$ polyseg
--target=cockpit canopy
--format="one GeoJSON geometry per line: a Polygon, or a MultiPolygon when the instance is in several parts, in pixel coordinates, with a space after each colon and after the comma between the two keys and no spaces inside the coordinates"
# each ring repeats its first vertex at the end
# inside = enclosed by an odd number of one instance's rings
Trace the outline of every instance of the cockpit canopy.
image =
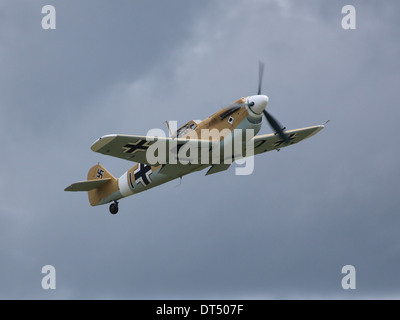
{"type": "Polygon", "coordinates": [[[200,121],[190,120],[192,121],[190,121],[181,127],[174,133],[172,137],[174,138],[178,138],[186,136],[190,131],[192,131],[196,130],[197,126],[200,121]]]}

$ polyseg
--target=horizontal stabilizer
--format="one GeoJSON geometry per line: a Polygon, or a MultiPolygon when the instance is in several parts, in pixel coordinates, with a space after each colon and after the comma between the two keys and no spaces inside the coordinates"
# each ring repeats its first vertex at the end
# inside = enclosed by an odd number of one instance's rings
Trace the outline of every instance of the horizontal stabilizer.
{"type": "Polygon", "coordinates": [[[72,184],[68,187],[63,190],[65,191],[89,191],[100,187],[112,179],[110,178],[104,178],[106,179],[96,180],[92,180],[77,182],[72,184]]]}

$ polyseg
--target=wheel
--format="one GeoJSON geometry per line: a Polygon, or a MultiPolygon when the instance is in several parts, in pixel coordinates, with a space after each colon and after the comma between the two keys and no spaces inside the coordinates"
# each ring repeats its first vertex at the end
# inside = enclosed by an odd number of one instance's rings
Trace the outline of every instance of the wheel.
{"type": "Polygon", "coordinates": [[[109,208],[111,214],[117,214],[118,212],[118,202],[115,202],[111,204],[109,208]]]}
{"type": "Polygon", "coordinates": [[[112,203],[109,208],[111,214],[117,214],[118,212],[118,203],[112,203]]]}

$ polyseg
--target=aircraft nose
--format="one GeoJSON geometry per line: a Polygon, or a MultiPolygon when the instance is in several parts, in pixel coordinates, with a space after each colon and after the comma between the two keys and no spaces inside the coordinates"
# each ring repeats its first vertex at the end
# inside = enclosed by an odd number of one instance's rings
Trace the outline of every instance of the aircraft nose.
{"type": "Polygon", "coordinates": [[[268,103],[269,99],[268,96],[264,95],[254,95],[256,96],[251,96],[247,98],[247,103],[248,107],[250,110],[251,111],[257,115],[261,115],[263,111],[266,107],[268,103]]]}

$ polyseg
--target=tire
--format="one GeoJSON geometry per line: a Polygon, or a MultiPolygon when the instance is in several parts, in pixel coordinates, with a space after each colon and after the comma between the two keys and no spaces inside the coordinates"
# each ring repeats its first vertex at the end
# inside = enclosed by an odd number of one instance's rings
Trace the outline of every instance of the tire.
{"type": "Polygon", "coordinates": [[[118,212],[118,204],[116,203],[112,203],[109,208],[111,214],[117,214],[118,212]]]}

